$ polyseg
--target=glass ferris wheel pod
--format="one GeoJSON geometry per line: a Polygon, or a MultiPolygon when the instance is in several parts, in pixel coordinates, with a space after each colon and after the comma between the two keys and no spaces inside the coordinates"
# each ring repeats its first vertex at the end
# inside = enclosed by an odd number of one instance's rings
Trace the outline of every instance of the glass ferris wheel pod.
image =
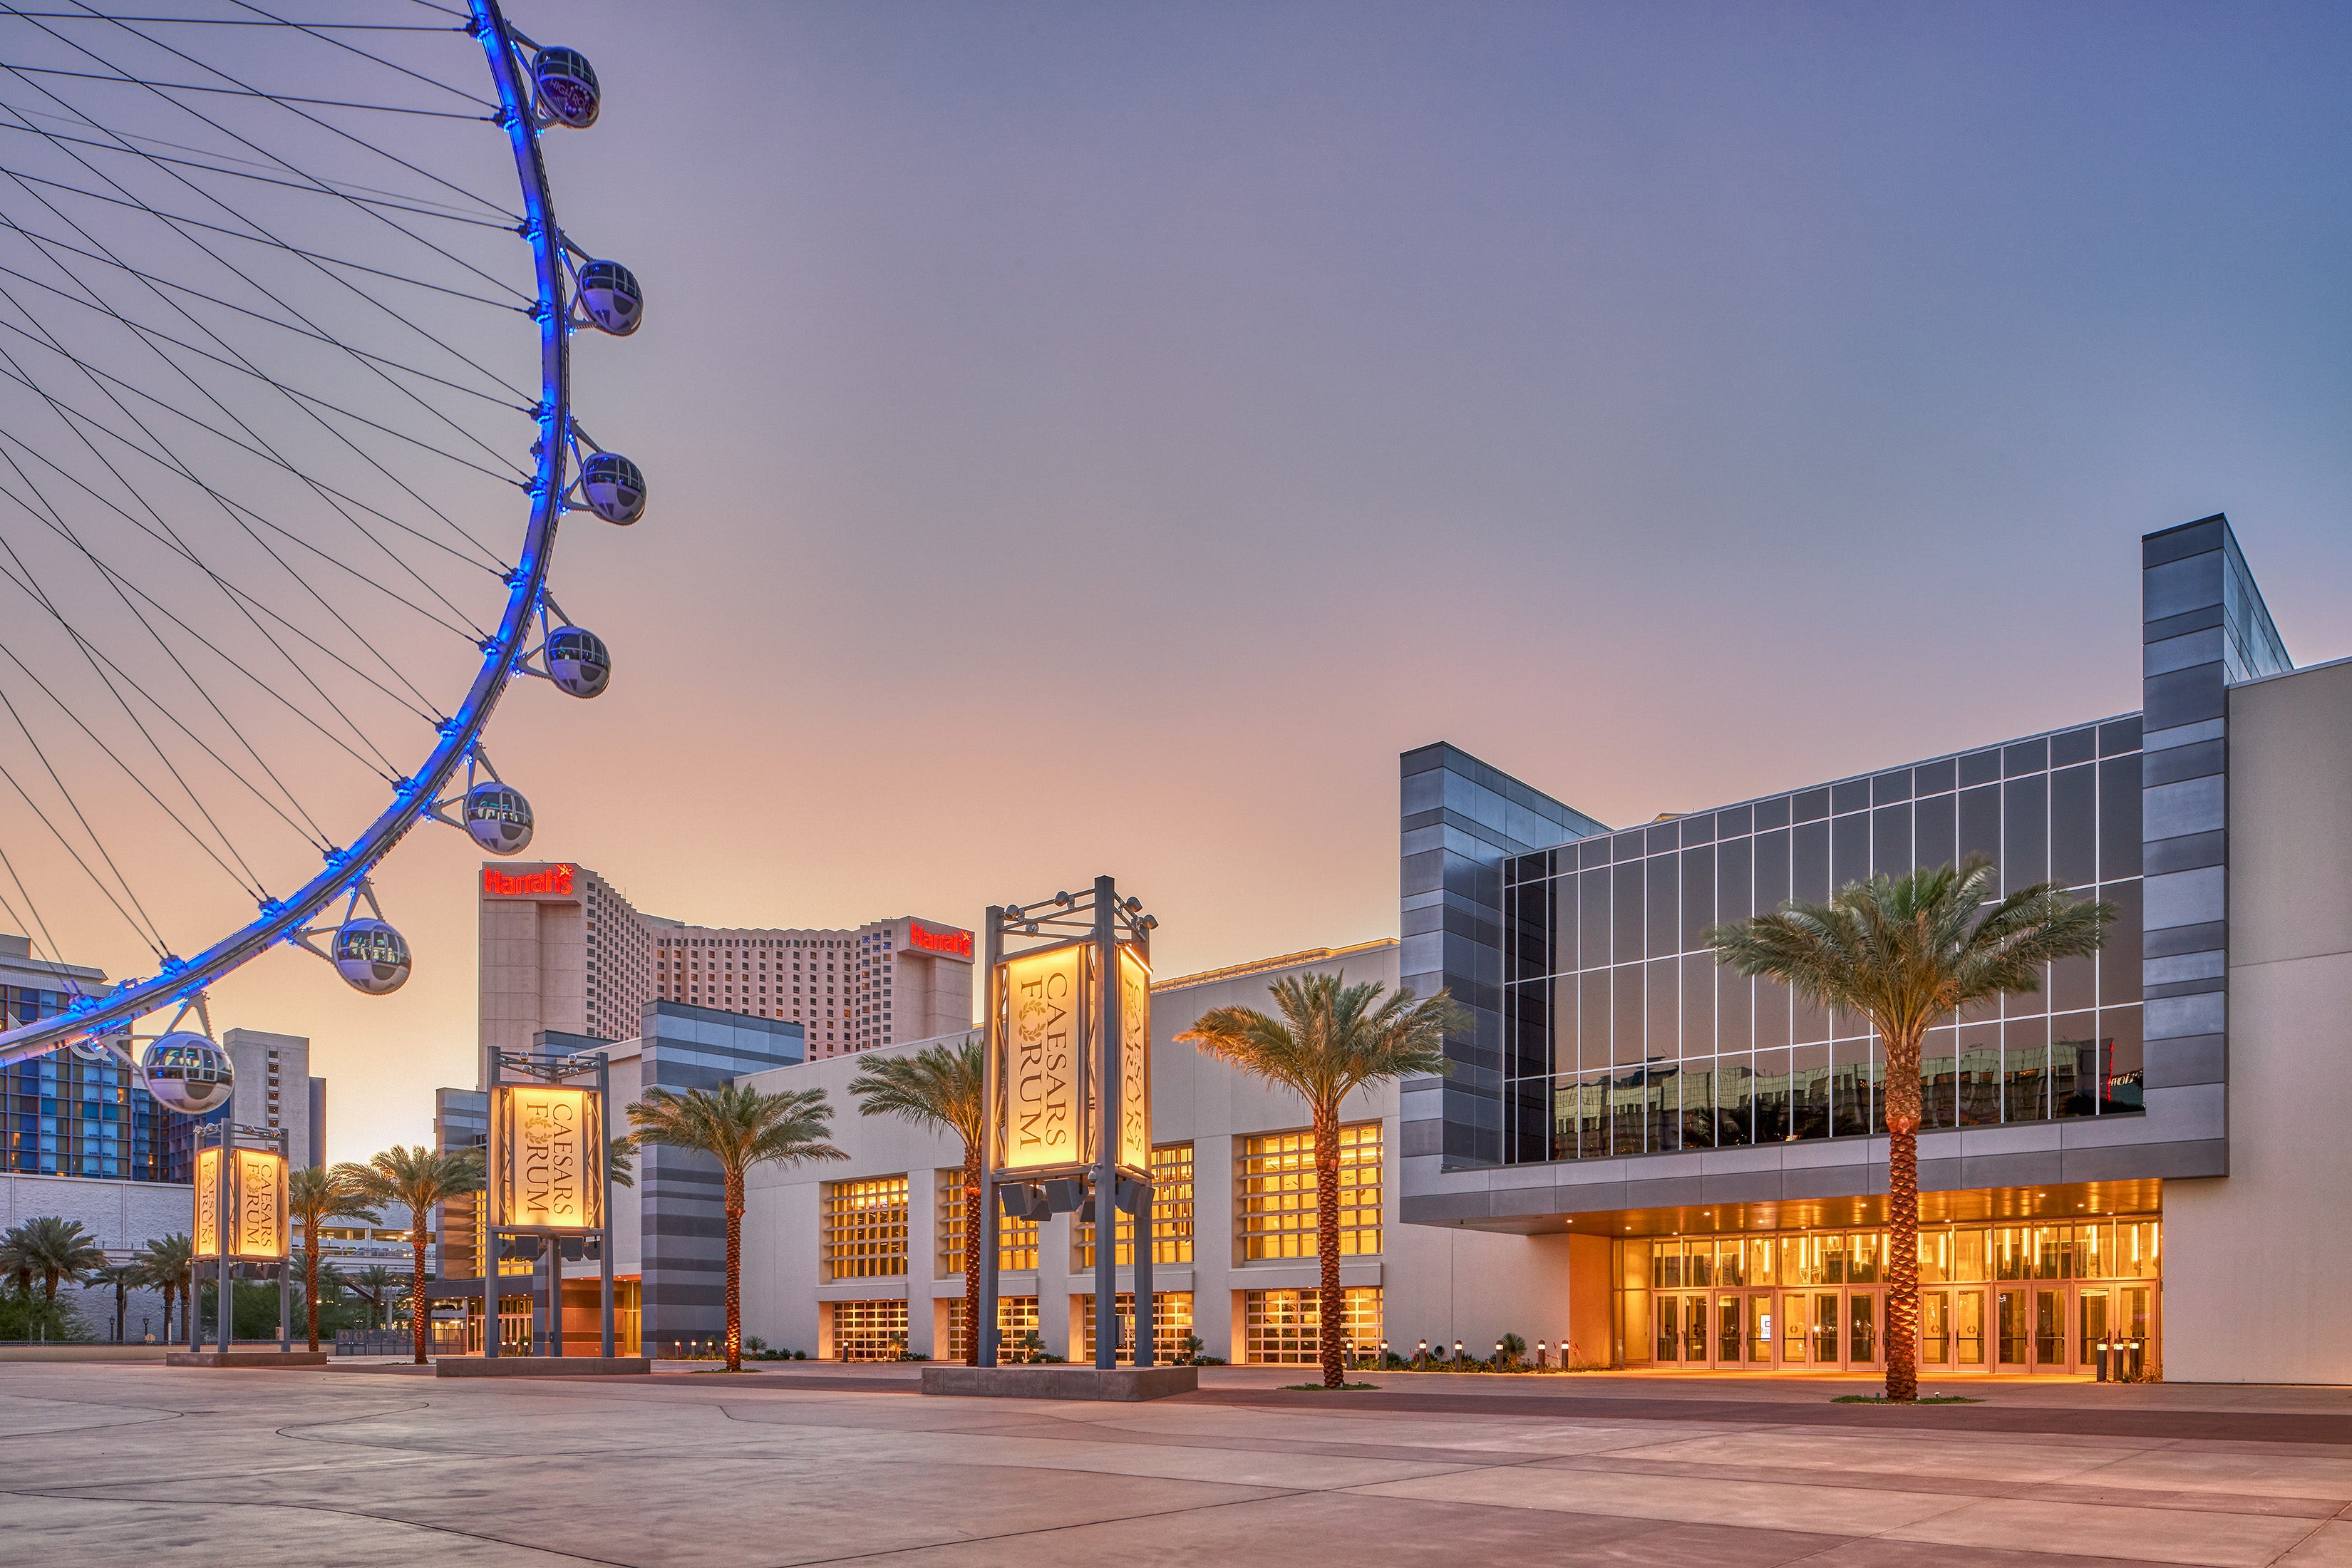
{"type": "Polygon", "coordinates": [[[625,526],[644,515],[647,484],[635,462],[588,439],[573,413],[574,334],[628,337],[643,323],[646,293],[629,268],[573,243],[558,223],[543,135],[596,125],[603,88],[585,54],[524,36],[491,0],[392,8],[310,0],[265,10],[244,0],[192,0],[106,13],[82,5],[0,11],[0,921],[24,935],[55,990],[6,994],[0,1066],[64,1046],[131,1062],[163,1103],[196,1114],[226,1103],[230,1068],[209,1038],[206,988],[278,944],[306,947],[368,994],[395,991],[411,974],[411,948],[378,904],[370,872],[420,818],[458,826],[486,853],[520,854],[536,826],[529,800],[491,768],[481,742],[495,706],[517,675],[593,699],[612,679],[607,645],[556,608],[549,585],[559,524],[573,511],[625,526]],[[125,946],[128,930],[153,971],[103,989],[67,960],[125,946]]]}

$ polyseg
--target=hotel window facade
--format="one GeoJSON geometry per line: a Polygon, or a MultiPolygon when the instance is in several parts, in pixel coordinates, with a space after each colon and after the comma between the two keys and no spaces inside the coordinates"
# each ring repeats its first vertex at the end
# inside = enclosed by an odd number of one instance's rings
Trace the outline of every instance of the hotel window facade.
{"type": "MultiPolygon", "coordinates": [[[[1194,1146],[1183,1143],[1154,1147],[1150,1155],[1154,1181],[1153,1264],[1190,1264],[1193,1261],[1194,1146]]],[[[1073,1220],[1073,1268],[1089,1270],[1095,1266],[1094,1223],[1083,1212],[1073,1220]]],[[[1133,1263],[1133,1218],[1121,1214],[1117,1222],[1115,1265],[1126,1268],[1133,1263]]]]}
{"type": "Polygon", "coordinates": [[[1984,854],[1996,861],[2003,892],[2045,879],[2118,907],[2104,952],[2048,967],[2041,991],[1969,1009],[1929,1031],[1922,1062],[1926,1130],[2138,1113],[2141,1109],[2141,723],[2136,714],[1609,834],[1504,862],[1504,1159],[1528,1163],[1884,1133],[1884,1066],[1866,1019],[1796,1001],[1785,986],[1726,971],[1701,942],[1706,927],[1773,910],[1789,898],[1819,903],[1848,882],[1984,854]]]}
{"type": "Polygon", "coordinates": [[[905,1175],[826,1184],[824,1192],[821,1241],[822,1278],[832,1280],[903,1276],[908,1273],[908,1181],[905,1175]]]}
{"type": "MultiPolygon", "coordinates": [[[[1254,1136],[1238,1141],[1236,1218],[1239,1253],[1244,1261],[1309,1258],[1317,1257],[1317,1184],[1311,1131],[1301,1131],[1254,1136]]],[[[1381,1249],[1381,1127],[1379,1121],[1346,1124],[1339,1130],[1339,1240],[1342,1256],[1377,1255],[1381,1249]]]]}
{"type": "MultiPolygon", "coordinates": [[[[1153,1292],[1154,1321],[1153,1347],[1156,1364],[1171,1365],[1185,1352],[1185,1342],[1192,1334],[1194,1320],[1192,1292],[1153,1292]]],[[[1114,1359],[1124,1365],[1133,1363],[1134,1317],[1133,1294],[1120,1291],[1115,1300],[1118,1336],[1114,1359]]],[[[1091,1361],[1096,1352],[1097,1306],[1093,1295],[1082,1296],[1081,1331],[1078,1359],[1091,1361]]]]}
{"type": "MultiPolygon", "coordinates": [[[[1244,1291],[1244,1361],[1249,1364],[1310,1364],[1319,1360],[1319,1290],[1244,1291]]],[[[1354,1353],[1376,1352],[1383,1337],[1381,1289],[1375,1288],[1348,1288],[1343,1294],[1343,1338],[1354,1353]]]]}
{"type": "MultiPolygon", "coordinates": [[[[940,1241],[936,1249],[938,1278],[960,1276],[964,1272],[966,1213],[961,1193],[962,1169],[948,1168],[939,1171],[935,1230],[940,1241]]],[[[1000,1213],[997,1219],[1000,1271],[1025,1271],[1037,1269],[1039,1254],[1039,1222],[1008,1218],[1000,1213]]]]}

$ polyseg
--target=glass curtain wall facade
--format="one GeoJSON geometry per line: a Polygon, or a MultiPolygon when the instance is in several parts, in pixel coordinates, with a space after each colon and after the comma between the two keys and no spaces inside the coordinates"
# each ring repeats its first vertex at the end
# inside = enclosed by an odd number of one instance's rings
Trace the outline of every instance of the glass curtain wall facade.
{"type": "MultiPolygon", "coordinates": [[[[0,1070],[0,1171],[185,1184],[192,1177],[194,1120],[164,1114],[127,1069],[110,1061],[97,1064],[61,1049],[0,1070]]],[[[0,1013],[11,1026],[58,1016],[72,998],[64,992],[0,984],[0,1013]]]]}
{"type": "Polygon", "coordinates": [[[1820,902],[1851,881],[1985,854],[1996,862],[2003,892],[2047,879],[2118,906],[2104,952],[2052,966],[2039,993],[1971,1009],[1932,1031],[1922,1053],[1927,1129],[2126,1114],[2141,1110],[2141,739],[2139,716],[2129,715],[1576,841],[1506,860],[1503,868],[1505,1162],[1528,1163],[1883,1133],[1885,1069],[1866,1020],[1807,1005],[1775,982],[1746,980],[1719,966],[1700,940],[1707,926],[1772,910],[1788,898],[1820,902]]]}

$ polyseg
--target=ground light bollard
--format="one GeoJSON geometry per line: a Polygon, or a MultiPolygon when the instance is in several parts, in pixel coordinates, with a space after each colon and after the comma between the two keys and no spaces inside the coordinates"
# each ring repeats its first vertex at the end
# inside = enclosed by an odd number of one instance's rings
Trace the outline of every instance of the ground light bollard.
{"type": "Polygon", "coordinates": [[[1096,879],[1088,893],[988,908],[984,921],[986,1047],[984,1052],[981,1226],[970,1243],[982,1248],[977,1361],[983,1368],[999,1365],[999,1231],[1003,1217],[1036,1220],[1090,1209],[1094,1226],[1095,1367],[1115,1368],[1118,1341],[1117,1231],[1120,1213],[1132,1215],[1130,1263],[1133,1365],[1140,1371],[1152,1365],[1154,1339],[1150,1022],[1150,934],[1158,923],[1107,876],[1096,879]]]}

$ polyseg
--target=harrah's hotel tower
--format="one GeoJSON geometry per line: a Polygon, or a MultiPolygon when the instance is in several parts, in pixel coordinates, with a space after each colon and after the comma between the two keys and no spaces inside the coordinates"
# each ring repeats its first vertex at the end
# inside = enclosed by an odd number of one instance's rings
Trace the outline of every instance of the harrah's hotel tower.
{"type": "Polygon", "coordinates": [[[555,1031],[617,1040],[637,1037],[646,1005],[659,1000],[800,1023],[811,1059],[968,1029],[973,1017],[973,933],[945,922],[901,917],[844,929],[789,928],[728,929],[697,925],[641,912],[600,875],[572,862],[485,863],[480,872],[480,1039],[485,1049],[528,1050],[536,1032],[555,1031]]]}

